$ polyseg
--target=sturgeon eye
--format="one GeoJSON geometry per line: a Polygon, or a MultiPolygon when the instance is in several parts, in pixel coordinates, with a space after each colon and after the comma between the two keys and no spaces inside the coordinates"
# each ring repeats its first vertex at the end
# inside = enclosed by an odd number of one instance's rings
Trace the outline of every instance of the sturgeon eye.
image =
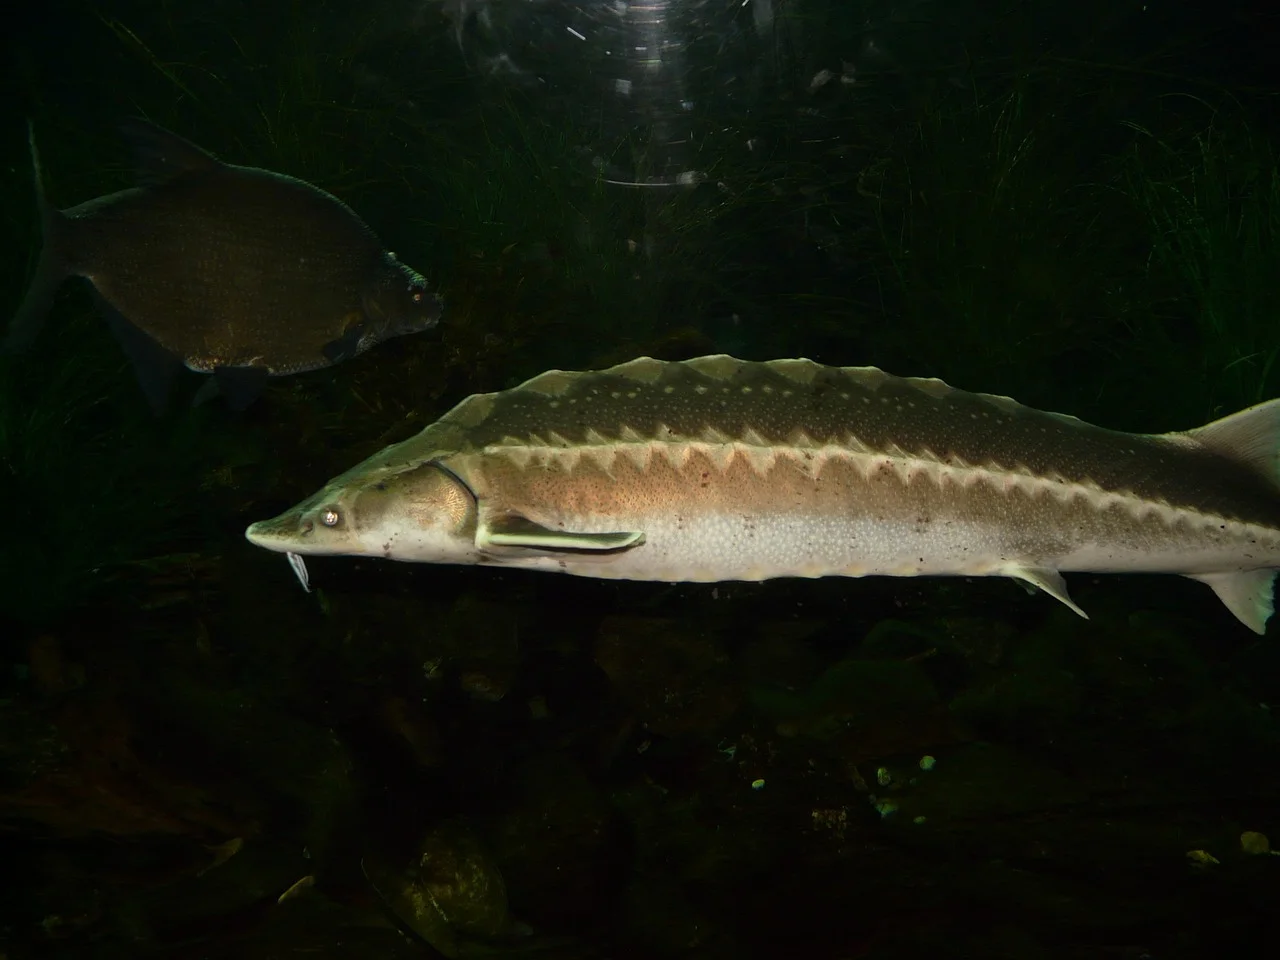
{"type": "Polygon", "coordinates": [[[334,527],[339,523],[340,517],[338,511],[332,508],[326,508],[321,514],[320,518],[322,523],[328,527],[334,527]]]}

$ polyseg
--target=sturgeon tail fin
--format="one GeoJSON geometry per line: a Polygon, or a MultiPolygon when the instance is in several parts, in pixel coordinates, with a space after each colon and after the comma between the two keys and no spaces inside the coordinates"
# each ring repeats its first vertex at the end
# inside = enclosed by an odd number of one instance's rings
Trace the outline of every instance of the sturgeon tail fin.
{"type": "MultiPolygon", "coordinates": [[[[1216,454],[1250,468],[1264,478],[1280,494],[1280,398],[1259,404],[1179,435],[1216,454]]],[[[1256,633],[1263,634],[1274,609],[1274,582],[1279,571],[1270,569],[1188,575],[1210,586],[1224,604],[1239,620],[1256,633]]]]}
{"type": "Polygon", "coordinates": [[[1200,427],[1175,435],[1190,439],[1200,446],[1228,459],[1252,468],[1274,485],[1280,495],[1280,398],[1258,404],[1200,427]]]}

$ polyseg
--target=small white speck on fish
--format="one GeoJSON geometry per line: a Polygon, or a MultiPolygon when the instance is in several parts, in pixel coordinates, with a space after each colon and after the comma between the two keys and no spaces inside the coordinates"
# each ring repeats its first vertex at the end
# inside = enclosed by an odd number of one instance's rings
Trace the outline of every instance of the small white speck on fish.
{"type": "Polygon", "coordinates": [[[291,552],[287,552],[286,556],[290,566],[305,592],[310,592],[308,572],[302,556],[296,553],[291,552]]]}

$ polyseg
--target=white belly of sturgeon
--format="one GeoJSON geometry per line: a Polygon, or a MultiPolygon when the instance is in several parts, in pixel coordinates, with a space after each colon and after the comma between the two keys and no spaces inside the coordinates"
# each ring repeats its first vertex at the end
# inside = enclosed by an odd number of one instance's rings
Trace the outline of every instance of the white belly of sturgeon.
{"type": "Polygon", "coordinates": [[[954,526],[922,538],[904,523],[787,516],[717,515],[677,522],[671,517],[654,517],[644,526],[645,538],[642,545],[614,556],[573,558],[540,557],[514,560],[511,565],[558,570],[593,577],[678,582],[757,581],[780,577],[868,576],[873,575],[987,574],[1000,565],[996,548],[983,546],[983,541],[993,544],[998,532],[954,526]]]}
{"type": "Polygon", "coordinates": [[[493,558],[498,563],[602,578],[696,582],[835,576],[999,575],[1018,577],[1055,592],[1061,571],[1209,574],[1274,565],[1280,557],[1276,531],[1089,487],[981,469],[949,467],[843,454],[821,464],[775,454],[764,468],[742,456],[715,471],[709,459],[672,454],[635,464],[613,463],[606,482],[580,474],[581,461],[565,469],[536,462],[495,485],[499,504],[550,528],[587,533],[639,530],[644,541],[626,550],[596,554],[507,555],[493,558]],[[501,503],[504,488],[516,502],[501,503]]]}
{"type": "Polygon", "coordinates": [[[645,526],[645,542],[630,550],[606,556],[515,556],[498,558],[500,565],[561,572],[598,578],[675,582],[760,581],[779,577],[872,576],[1019,576],[1020,569],[1047,568],[1065,572],[1131,573],[1202,573],[1235,571],[1252,566],[1237,550],[1211,545],[1203,548],[1171,541],[1166,549],[1147,552],[1122,543],[1086,542],[1058,555],[1021,551],[1001,528],[955,521],[924,534],[914,523],[868,519],[840,520],[779,516],[750,517],[723,515],[676,522],[669,518],[653,518],[645,526]]]}

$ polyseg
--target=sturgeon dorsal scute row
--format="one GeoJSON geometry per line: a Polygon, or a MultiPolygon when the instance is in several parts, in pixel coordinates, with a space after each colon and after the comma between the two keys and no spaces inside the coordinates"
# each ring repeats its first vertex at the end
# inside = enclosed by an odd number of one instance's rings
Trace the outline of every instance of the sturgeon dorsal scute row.
{"type": "Polygon", "coordinates": [[[1071,485],[1239,521],[1280,525],[1275,494],[1264,478],[1245,473],[1224,477],[1215,456],[1194,457],[1167,436],[1123,433],[1098,427],[1067,415],[1036,410],[1005,397],[958,390],[935,378],[900,378],[873,367],[828,367],[803,358],[755,362],[717,355],[682,362],[642,358],[599,371],[547,371],[507,391],[470,396],[417,437],[386,452],[398,460],[423,459],[497,447],[513,450],[540,448],[589,450],[624,444],[728,443],[780,451],[817,448],[884,457],[1071,485]]]}

